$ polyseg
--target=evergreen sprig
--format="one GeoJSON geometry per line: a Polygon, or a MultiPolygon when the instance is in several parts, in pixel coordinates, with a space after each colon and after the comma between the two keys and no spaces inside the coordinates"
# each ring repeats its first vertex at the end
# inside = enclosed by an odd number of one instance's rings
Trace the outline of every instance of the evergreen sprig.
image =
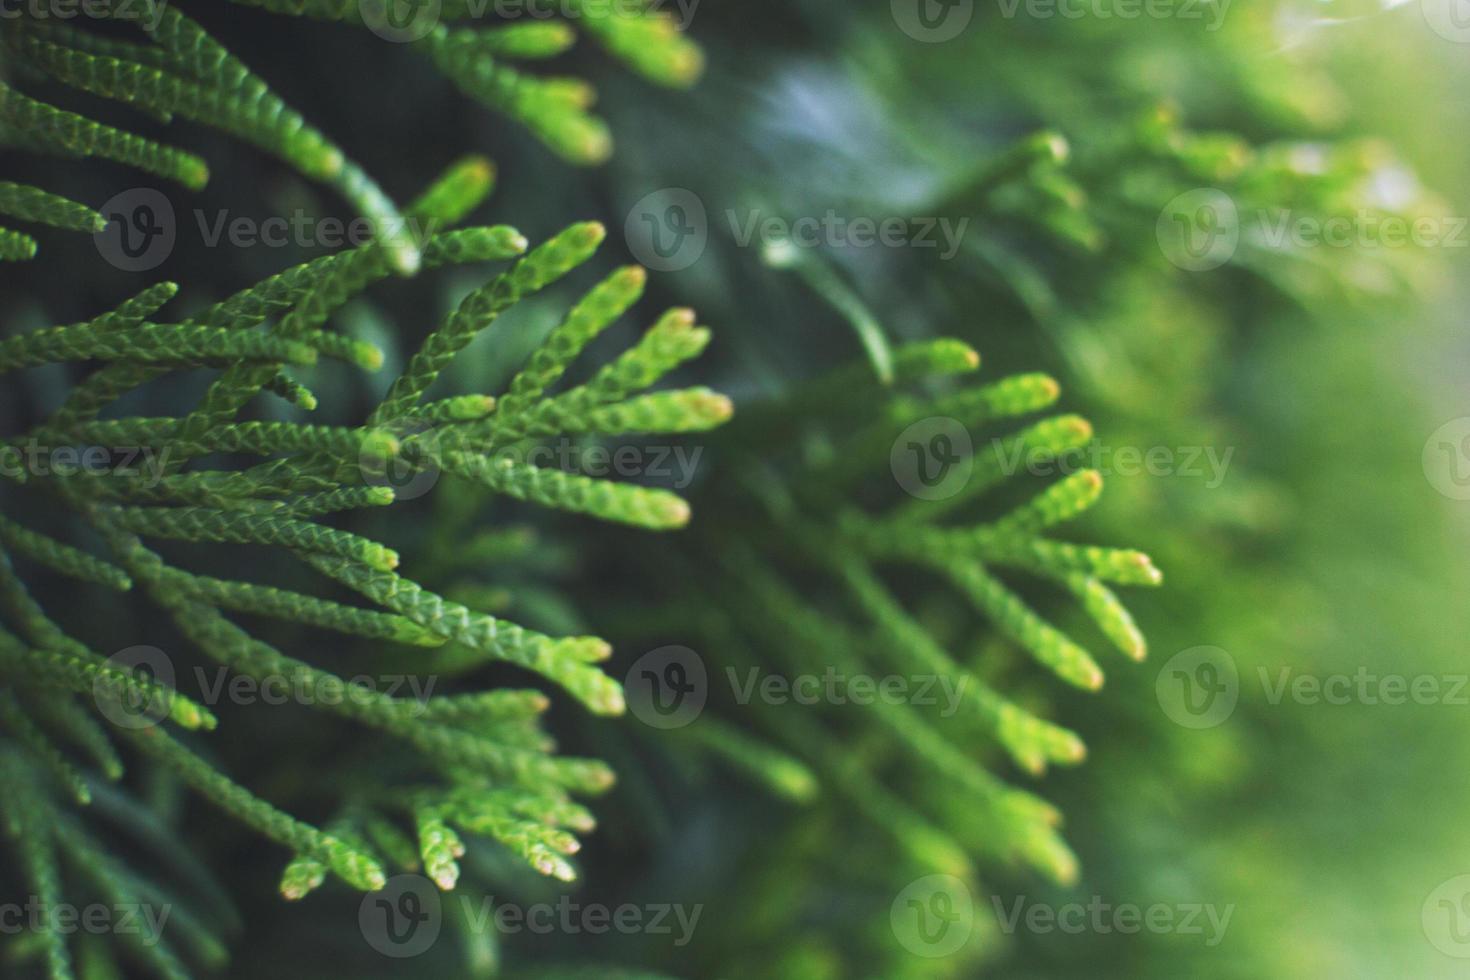
{"type": "MultiPolygon", "coordinates": [[[[39,100],[16,89],[14,76],[36,76],[105,99],[121,102],[166,123],[177,116],[222,130],[273,155],[306,176],[332,186],[373,226],[393,272],[411,276],[422,262],[422,245],[407,216],[367,173],[177,5],[159,0],[109,0],[89,5],[89,12],[135,28],[139,38],[130,40],[73,25],[28,8],[6,19],[0,34],[0,145],[51,155],[111,159],[198,190],[209,180],[207,163],[195,155],[39,100]]],[[[533,76],[512,65],[558,55],[576,39],[571,23],[544,21],[545,11],[533,11],[534,19],[502,21],[494,25],[451,26],[484,13],[480,4],[449,3],[431,8],[433,22],[403,38],[369,4],[351,0],[235,0],[273,13],[345,22],[376,32],[382,40],[413,40],[448,78],[474,99],[521,122],[558,153],[577,163],[599,163],[610,155],[613,141],[605,123],[588,111],[596,95],[583,80],[533,76]]],[[[698,47],[684,37],[668,13],[650,6],[574,4],[565,12],[614,55],[653,82],[684,86],[697,79],[703,63],[698,47]]],[[[108,220],[87,206],[31,186],[0,182],[0,216],[77,231],[100,232],[108,220]]],[[[37,253],[36,239],[21,231],[0,227],[0,261],[27,261],[37,253]]]]}
{"type": "MultiPolygon", "coordinates": [[[[259,799],[155,724],[167,719],[184,728],[213,728],[214,715],[182,694],[85,646],[47,615],[6,560],[0,564],[0,596],[12,634],[0,631],[0,723],[8,736],[6,757],[42,795],[58,788],[81,803],[90,798],[89,779],[61,746],[79,743],[110,779],[123,775],[116,734],[230,814],[295,853],[281,885],[288,898],[299,898],[333,874],[355,888],[380,888],[396,842],[410,841],[435,881],[452,888],[463,843],[454,829],[493,839],[543,873],[570,881],[576,833],[592,829],[591,815],[570,797],[607,790],[613,775],[603,763],[557,756],[537,725],[548,700],[539,693],[496,690],[421,700],[392,697],[281,652],[234,621],[235,615],[261,616],[392,645],[467,649],[478,662],[508,661],[554,682],[597,714],[617,714],[625,706],[619,685],[598,667],[611,651],[601,639],[541,634],[445,598],[398,574],[399,556],[380,542],[320,522],[325,517],[391,506],[411,480],[436,473],[505,496],[655,529],[683,525],[690,508],[673,494],[550,469],[530,462],[533,446],[550,438],[707,430],[730,418],[730,402],[705,388],[643,393],[708,342],[686,310],[663,316],[639,343],[585,383],[550,391],[582,349],[637,301],[647,277],[638,267],[616,272],[576,304],[498,399],[487,392],[425,398],[455,356],[519,302],[546,289],[588,261],[605,235],[599,224],[577,224],[534,249],[512,228],[445,228],[489,193],[491,170],[483,160],[456,164],[412,206],[441,226],[421,241],[426,267],[511,260],[433,330],[361,427],[244,418],[260,399],[304,392],[284,371],[323,353],[368,371],[383,365],[378,351],[329,329],[331,313],[393,270],[392,247],[381,242],[301,264],[176,323],[160,319],[177,286],[159,283],[90,322],[18,333],[0,345],[0,371],[72,360],[99,364],[51,416],[10,444],[104,453],[131,446],[162,462],[154,475],[104,467],[21,472],[14,485],[64,504],[91,533],[90,550],[0,516],[0,550],[82,582],[146,596],[204,654],[236,674],[305,691],[310,702],[396,739],[419,761],[409,806],[349,798],[336,830],[319,831],[259,799]],[[156,540],[277,548],[373,603],[358,607],[278,586],[192,572],[152,547],[156,540]],[[99,416],[125,394],[168,373],[203,364],[219,371],[193,411],[176,417],[99,416]]],[[[100,864],[80,836],[44,836],[58,851],[100,864]]],[[[52,885],[41,843],[27,841],[37,892],[52,885]]],[[[70,976],[64,945],[52,957],[54,976],[70,976]]],[[[6,810],[39,806],[30,794],[0,804],[6,810]]],[[[229,75],[227,64],[210,62],[211,74],[229,75]]]]}
{"type": "Polygon", "coordinates": [[[867,707],[816,713],[810,720],[755,699],[734,704],[716,702],[688,726],[688,745],[764,782],[779,794],[807,801],[823,786],[887,833],[891,845],[921,869],[968,876],[974,854],[1030,865],[1062,883],[1075,879],[1078,862],[1059,833],[1060,814],[1031,791],[1010,785],[1000,771],[1007,761],[1029,776],[1084,760],[1083,739],[1041,713],[1030,681],[1016,694],[1005,692],[1006,658],[991,645],[977,658],[954,627],[956,612],[936,616],[939,592],[899,584],[936,581],[1045,672],[1082,691],[1101,688],[1104,672],[1097,658],[1028,594],[1036,582],[1075,599],[1102,637],[1133,662],[1146,656],[1143,636],[1110,585],[1159,585],[1162,576],[1141,552],[1068,543],[1049,536],[1053,527],[1081,515],[1099,499],[1103,479],[1094,469],[1073,471],[1017,503],[1013,487],[1026,477],[1015,460],[1058,462],[1093,438],[1092,426],[1077,416],[1055,414],[1006,433],[1006,425],[1054,407],[1061,387],[1045,375],[1020,375],[983,385],[964,384],[980,367],[978,352],[957,339],[941,338],[891,348],[885,384],[876,361],[841,370],[800,387],[784,401],[753,407],[719,435],[724,467],[743,476],[738,500],[717,484],[696,505],[723,513],[723,521],[699,526],[680,549],[686,560],[672,569],[702,597],[657,617],[656,634],[688,637],[732,675],[762,667],[800,674],[925,678],[954,692],[954,717],[914,703],[875,698],[867,707]],[[971,434],[974,449],[950,460],[969,469],[934,497],[896,461],[937,433],[971,434]],[[735,737],[714,710],[759,727],[763,741],[735,737]],[[908,778],[916,767],[952,797],[941,801],[908,778]],[[912,786],[911,799],[890,788],[895,781],[912,786]],[[976,752],[976,744],[992,744],[1000,754],[976,752]],[[885,570],[899,565],[910,570],[891,578],[885,570]],[[984,516],[989,498],[1004,501],[984,516]],[[904,445],[917,423],[921,438],[904,445]]]}

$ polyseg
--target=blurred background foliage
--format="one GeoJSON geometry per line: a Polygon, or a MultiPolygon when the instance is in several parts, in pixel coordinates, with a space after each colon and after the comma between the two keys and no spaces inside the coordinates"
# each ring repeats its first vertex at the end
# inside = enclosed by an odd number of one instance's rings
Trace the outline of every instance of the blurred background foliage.
{"type": "MultiPolygon", "coordinates": [[[[956,335],[982,351],[987,377],[1043,369],[1063,382],[1062,408],[1089,416],[1104,446],[1233,449],[1225,480],[1107,473],[1107,494],[1083,526],[1086,537],[1146,549],[1166,574],[1165,589],[1128,599],[1151,644],[1144,666],[1113,664],[1101,695],[1043,690],[1052,714],[1088,740],[1091,758],[1035,787],[1061,806],[1082,873],[1064,886],[1015,868],[980,866],[973,890],[982,927],[959,955],[925,961],[895,942],[888,906],[921,873],[836,798],[788,804],[630,718],[616,728],[556,710],[568,748],[608,758],[623,779],[587,852],[583,900],[704,903],[702,923],[687,948],[657,936],[518,938],[503,953],[509,975],[529,975],[547,960],[626,964],[686,977],[1460,977],[1464,968],[1425,940],[1420,905],[1440,882],[1468,871],[1470,710],[1463,706],[1270,704],[1258,673],[1449,675],[1465,672],[1467,505],[1437,493],[1420,459],[1431,431],[1470,410],[1465,370],[1465,248],[1273,249],[1248,235],[1226,266],[1194,273],[1173,265],[1156,239],[1158,217],[1176,195],[1206,186],[1228,192],[1244,213],[1354,214],[1361,207],[1419,217],[1467,214],[1468,49],[1431,31],[1420,5],[1269,0],[1202,8],[1201,18],[1039,18],[977,0],[969,28],[940,45],[906,37],[886,2],[702,2],[691,27],[710,57],[707,78],[691,93],[656,91],[580,50],[567,57],[596,80],[619,147],[607,167],[586,171],[558,162],[504,121],[474,110],[407,50],[328,25],[294,24],[230,8],[196,15],[402,200],[461,152],[492,155],[504,179],[487,213],[538,240],[574,218],[602,218],[616,233],[636,203],[658,187],[692,190],[709,212],[710,245],[692,267],[653,279],[654,300],[694,305],[719,336],[697,378],[752,405],[862,354],[842,316],[794,275],[733,240],[726,214],[970,217],[962,249],[946,261],[933,250],[830,248],[820,254],[896,339],[956,335]],[[1224,941],[1208,948],[1200,935],[1002,933],[992,914],[1021,896],[1028,903],[1205,903],[1235,907],[1224,941]],[[1226,649],[1240,669],[1241,703],[1221,726],[1180,728],[1161,710],[1154,684],[1170,655],[1202,644],[1226,649]],[[991,163],[1040,130],[1066,137],[1067,160],[997,183],[991,163]]],[[[589,527],[529,565],[507,565],[488,587],[528,625],[563,631],[595,626],[628,665],[647,647],[627,612],[678,601],[678,542],[589,527]],[[654,592],[623,573],[629,563],[671,571],[654,592]]],[[[200,827],[188,838],[238,868],[244,938],[230,976],[471,975],[451,956],[440,965],[387,963],[360,946],[353,895],[287,908],[274,899],[275,856],[231,827],[200,827]]],[[[40,281],[8,268],[0,303],[6,322],[81,320],[134,288],[82,243],[57,236],[45,261],[82,273],[40,281]]],[[[286,171],[199,130],[195,147],[217,167],[214,181],[188,206],[262,215],[334,206],[286,171]]],[[[471,284],[426,277],[353,309],[353,327],[404,350],[471,284]]],[[[158,274],[186,284],[182,300],[217,298],[311,253],[179,249],[158,274]]],[[[453,498],[394,521],[404,540],[424,528],[423,569],[451,529],[521,515],[457,509],[453,498]]],[[[312,792],[253,742],[223,748],[239,778],[282,800],[312,792]]],[[[516,322],[463,368],[486,391],[550,323],[516,322]]],[[[88,202],[108,198],[122,175],[97,166],[56,188],[88,202]]],[[[0,399],[20,416],[54,398],[54,383],[38,373],[0,399]]],[[[325,406],[353,406],[355,378],[311,378],[325,406]]],[[[903,790],[944,813],[946,787],[931,780],[903,790]]],[[[701,466],[705,480],[722,481],[717,445],[701,466]]],[[[301,733],[259,726],[277,747],[301,733]]],[[[965,813],[945,820],[962,837],[965,813]]]]}
{"type": "MultiPolygon", "coordinates": [[[[920,250],[848,249],[833,255],[886,326],[900,337],[949,333],[974,342],[992,368],[1050,370],[1064,382],[1063,407],[1088,414],[1106,446],[1234,448],[1227,479],[1114,475],[1089,531],[1146,549],[1166,572],[1166,589],[1130,600],[1151,643],[1145,669],[1113,668],[1102,696],[1067,698],[1054,712],[1090,740],[1088,764],[1049,778],[1041,791],[1061,804],[1083,871],[1066,889],[983,869],[977,896],[1059,905],[1072,901],[1234,903],[1236,915],[1218,948],[1186,935],[988,935],[973,964],[893,962],[867,973],[883,942],[855,957],[842,929],[794,952],[772,975],[991,975],[1013,977],[1458,976],[1463,968],[1427,943],[1419,916],[1428,893],[1470,862],[1462,826],[1470,717],[1461,705],[1271,705],[1260,677],[1295,673],[1447,676],[1464,672],[1465,509],[1430,486],[1420,458],[1430,432],[1465,411],[1464,248],[1239,249],[1230,265],[1200,273],[1175,268],[1156,244],[1155,218],[1177,192],[1222,187],[1242,208],[1330,215],[1397,207],[1407,216],[1465,214],[1464,117],[1465,48],[1432,31],[1420,6],[1289,2],[1230,6],[1213,32],[1204,21],[1007,18],[979,3],[969,29],[945,44],[916,44],[894,29],[887,10],[809,2],[773,12],[703,10],[713,72],[693,98],[613,115],[624,145],[613,165],[628,204],[652,185],[689,187],[715,208],[758,206],[778,215],[974,215],[964,249],[949,263],[920,250]],[[1066,135],[1090,233],[1038,219],[1024,201],[1008,214],[976,209],[964,187],[1017,138],[1043,128],[1066,135]],[[1158,707],[1154,680],[1170,655],[1201,644],[1225,648],[1241,671],[1241,704],[1222,726],[1198,731],[1176,727],[1158,707]],[[1187,130],[1174,161],[1138,151],[1150,126],[1187,130]]],[[[676,286],[716,320],[741,323],[743,356],[777,389],[846,347],[839,320],[772,282],[754,250],[722,249],[715,232],[711,253],[676,286]]],[[[753,870],[791,888],[830,889],[835,868],[884,877],[851,853],[826,854],[818,842],[797,867],[753,870]]],[[[758,884],[725,906],[733,919],[770,901],[758,884]]],[[[776,915],[769,932],[741,940],[800,934],[776,915]]],[[[882,899],[870,903],[877,933],[887,928],[882,899]]],[[[839,892],[827,909],[862,904],[839,892]]]]}

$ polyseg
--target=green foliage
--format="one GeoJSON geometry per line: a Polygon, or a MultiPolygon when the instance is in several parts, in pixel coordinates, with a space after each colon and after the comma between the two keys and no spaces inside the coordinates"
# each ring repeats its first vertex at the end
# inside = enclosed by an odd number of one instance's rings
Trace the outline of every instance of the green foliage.
{"type": "MultiPolygon", "coordinates": [[[[567,474],[516,461],[535,440],[563,434],[701,430],[729,418],[729,402],[703,389],[629,398],[702,348],[706,337],[682,310],[663,317],[638,345],[588,382],[553,396],[543,394],[589,339],[633,304],[644,285],[641,269],[618,272],[578,304],[497,403],[484,394],[421,405],[423,395],[462,348],[518,300],[549,285],[587,259],[603,235],[596,225],[579,225],[531,251],[466,299],[429,338],[361,429],[233,420],[221,406],[242,410],[290,354],[331,346],[323,333],[311,348],[282,338],[308,309],[318,321],[352,294],[342,284],[341,263],[317,261],[287,273],[296,301],[277,301],[280,282],[271,280],[213,308],[227,326],[209,326],[211,310],[184,324],[133,323],[126,307],[89,324],[21,334],[7,343],[6,369],[78,356],[129,369],[131,380],[196,362],[226,366],[194,412],[176,418],[88,420],[103,404],[70,401],[31,435],[78,448],[142,446],[169,463],[170,473],[154,486],[110,472],[50,473],[28,481],[70,507],[106,541],[106,557],[96,556],[5,519],[0,534],[6,548],[61,573],[117,589],[141,591],[210,657],[246,676],[300,685],[320,703],[413,745],[438,781],[412,793],[403,817],[419,826],[425,864],[438,882],[454,884],[452,824],[499,841],[546,874],[570,880],[575,840],[562,827],[590,831],[591,816],[566,795],[606,790],[612,774],[600,763],[550,756],[534,725],[546,699],[528,692],[494,691],[450,701],[443,708],[389,697],[285,655],[230,621],[226,611],[264,615],[392,643],[434,647],[454,640],[482,660],[508,660],[559,684],[598,714],[623,710],[618,686],[595,665],[607,656],[607,645],[593,638],[553,638],[449,601],[392,572],[400,559],[380,543],[317,523],[312,517],[394,503],[389,466],[403,479],[437,468],[512,497],[657,529],[684,523],[689,509],[673,494],[567,474]],[[169,562],[143,543],[147,538],[278,547],[371,599],[385,611],[349,606],[280,588],[195,574],[169,562]],[[219,453],[268,458],[247,468],[180,468],[187,458],[219,453]],[[263,332],[245,311],[268,305],[282,317],[263,332]]],[[[205,710],[87,649],[40,609],[8,567],[2,581],[21,636],[2,636],[7,677],[24,699],[3,704],[5,725],[35,757],[16,756],[13,763],[50,770],[84,802],[87,787],[22,709],[34,696],[58,684],[105,699],[163,703],[180,726],[213,726],[205,710]]],[[[373,849],[307,826],[253,796],[159,729],[130,733],[131,742],[232,815],[299,854],[282,887],[298,899],[321,880],[317,864],[358,888],[380,888],[385,875],[373,849]]],[[[487,230],[459,241],[495,243],[464,257],[497,259],[504,235],[487,230]]],[[[361,267],[386,265],[383,250],[374,244],[348,256],[361,267]]],[[[16,801],[33,812],[53,806],[40,788],[16,801]]],[[[32,873],[38,889],[49,884],[39,864],[32,873]]],[[[430,255],[443,249],[443,239],[428,240],[430,255]]],[[[116,756],[88,730],[109,762],[116,756]]]]}
{"type": "MultiPolygon", "coordinates": [[[[110,0],[91,6],[142,32],[143,41],[123,41],[32,12],[7,20],[0,42],[0,74],[37,75],[93,95],[120,102],[165,122],[179,116],[215,127],[280,158],[307,176],[333,186],[379,232],[392,272],[411,276],[421,262],[420,247],[401,212],[375,182],[337,146],[290,107],[264,81],[173,4],[154,0],[110,0]]],[[[575,34],[565,22],[515,23],[493,28],[453,28],[437,22],[416,42],[442,71],[471,96],[528,126],[557,152],[577,163],[605,161],[613,145],[605,124],[587,111],[596,96],[587,84],[575,79],[541,78],[518,71],[507,63],[553,56],[571,44],[575,34]]],[[[8,79],[0,80],[0,145],[69,157],[94,156],[116,160],[198,190],[209,180],[207,166],[198,157],[28,97],[8,79]]],[[[610,52],[653,81],[668,85],[692,84],[702,68],[698,48],[681,36],[665,11],[593,3],[573,11],[610,52]]],[[[31,187],[7,184],[0,188],[0,214],[59,227],[96,232],[104,219],[84,206],[31,187]]],[[[290,0],[236,0],[277,13],[348,22],[361,27],[386,27],[363,19],[364,5],[354,0],[301,3],[290,0]]],[[[25,260],[35,255],[35,243],[22,233],[0,228],[0,260],[25,260]]],[[[444,4],[438,16],[450,21],[471,17],[474,5],[444,4]]],[[[421,202],[431,214],[437,202],[421,202]]]]}
{"type": "MultiPolygon", "coordinates": [[[[592,830],[593,818],[569,794],[604,792],[613,780],[603,763],[556,756],[537,724],[549,701],[540,693],[502,689],[423,701],[389,696],[287,655],[235,623],[230,615],[262,616],[393,645],[432,648],[452,644],[473,662],[509,661],[558,684],[598,714],[616,714],[624,708],[619,686],[598,668],[609,647],[593,637],[551,637],[448,600],[395,573],[399,555],[376,541],[320,523],[319,518],[393,505],[398,487],[440,472],[506,496],[661,530],[687,522],[689,508],[673,494],[548,470],[525,461],[529,448],[550,437],[706,430],[730,417],[730,402],[706,389],[641,393],[703,348],[709,337],[684,310],[668,313],[636,345],[585,384],[546,394],[589,343],[636,303],[645,285],[642,269],[623,269],[585,295],[499,399],[478,392],[425,402],[424,396],[461,351],[506,312],[587,262],[604,236],[596,223],[575,225],[536,248],[507,226],[450,230],[490,192],[494,171],[483,159],[462,160],[401,213],[345,155],[184,14],[160,4],[138,22],[147,36],[140,44],[39,20],[6,21],[5,66],[125,102],[165,120],[177,114],[219,127],[338,189],[385,233],[379,242],[298,265],[173,324],[159,318],[178,286],[162,282],[88,322],[23,332],[0,342],[0,372],[73,361],[97,365],[51,416],[12,443],[102,452],[137,447],[162,463],[157,475],[105,468],[9,474],[72,514],[96,552],[0,517],[0,582],[10,631],[0,631],[6,766],[14,789],[3,805],[32,887],[45,902],[60,900],[59,854],[114,896],[132,894],[131,876],[64,814],[57,789],[86,804],[93,786],[55,739],[76,744],[114,781],[124,776],[115,736],[243,823],[293,852],[281,891],[298,900],[332,874],[355,888],[381,888],[389,858],[419,862],[445,889],[454,887],[464,846],[455,829],[493,839],[543,873],[570,881],[577,834],[592,830]],[[43,610],[11,566],[8,554],[85,583],[144,596],[208,657],[244,676],[290,684],[330,710],[401,741],[416,754],[409,785],[341,799],[341,815],[323,832],[259,799],[154,723],[212,730],[214,714],[171,688],[86,646],[62,626],[74,613],[43,610]],[[512,264],[470,294],[427,340],[360,427],[242,418],[264,396],[311,411],[317,397],[285,370],[329,357],[367,371],[383,367],[378,348],[328,329],[330,316],[373,283],[397,272],[508,261],[512,264]],[[147,544],[152,539],[274,548],[369,598],[377,608],[350,605],[285,588],[192,572],[147,544]],[[171,417],[99,416],[139,387],[195,366],[218,371],[196,406],[171,417]],[[76,698],[90,698],[107,724],[100,725],[76,698]]],[[[441,27],[427,45],[463,78],[497,77],[503,104],[579,159],[601,156],[606,143],[575,145],[565,134],[601,132],[569,85],[516,78],[490,58],[539,57],[566,43],[565,30],[542,26],[451,35],[441,27]]],[[[113,159],[197,188],[207,175],[198,158],[31,99],[7,84],[0,91],[1,138],[23,149],[113,159]]],[[[684,53],[660,58],[643,49],[631,61],[660,82],[688,81],[696,62],[687,43],[634,17],[597,25],[610,50],[626,52],[640,38],[684,53]]],[[[0,214],[52,226],[97,232],[104,219],[84,206],[26,185],[0,184],[0,214]]],[[[168,943],[149,942],[142,959],[161,976],[187,975],[168,943]]],[[[53,977],[74,975],[63,937],[47,932],[44,945],[53,977]]],[[[5,256],[30,257],[35,242],[7,230],[5,256]]],[[[222,950],[201,925],[187,930],[217,964],[222,950]]]]}
{"type": "MultiPolygon", "coordinates": [[[[1082,762],[1084,741],[1048,710],[1050,677],[1089,692],[1103,684],[1100,660],[1044,605],[1065,596],[1130,660],[1144,657],[1144,640],[1112,587],[1160,582],[1142,552],[1061,541],[1046,533],[1094,505],[1102,479],[1088,470],[1046,487],[1026,487],[1006,461],[1025,453],[1051,459],[1092,439],[1092,426],[1074,414],[1010,425],[1055,405],[1061,386],[1039,373],[971,386],[980,356],[961,338],[896,344],[839,264],[808,255],[772,253],[852,327],[869,361],[797,386],[733,419],[731,400],[705,387],[651,390],[705,351],[711,336],[688,309],[674,308],[582,382],[564,383],[575,362],[641,299],[647,277],[637,266],[617,270],[582,295],[497,392],[439,393],[456,361],[504,319],[553,302],[546,292],[587,263],[605,236],[601,224],[575,224],[534,247],[510,226],[456,228],[488,195],[496,175],[485,159],[463,159],[403,208],[227,49],[174,6],[144,4],[107,34],[22,17],[0,33],[0,142],[23,151],[113,160],[197,190],[209,176],[202,158],[20,94],[19,87],[41,80],[121,103],[167,123],[174,115],[217,128],[335,190],[380,232],[374,243],[309,260],[170,321],[177,285],[160,282],[86,322],[29,330],[0,340],[0,373],[72,363],[92,368],[51,413],[9,443],[89,450],[143,449],[161,464],[155,475],[112,468],[28,474],[5,486],[1,519],[0,762],[16,791],[1,802],[29,887],[50,902],[76,877],[115,897],[158,888],[116,859],[69,810],[108,792],[127,766],[169,775],[288,853],[279,891],[297,901],[335,877],[353,889],[379,889],[395,869],[421,869],[444,890],[467,878],[476,838],[487,840],[542,875],[565,882],[594,814],[579,799],[609,790],[613,770],[601,761],[558,754],[541,721],[552,700],[539,691],[494,687],[408,699],[378,692],[235,621],[261,618],[364,641],[378,655],[435,677],[506,664],[557,686],[596,717],[622,714],[625,695],[606,669],[610,644],[579,629],[535,629],[501,617],[491,575],[504,571],[535,604],[530,563],[552,547],[511,527],[479,528],[464,500],[487,495],[658,532],[686,528],[692,508],[680,494],[536,465],[532,449],[543,441],[708,432],[723,461],[718,477],[690,494],[704,521],[668,542],[636,581],[668,577],[680,601],[655,608],[646,598],[608,616],[631,632],[675,628],[723,665],[895,672],[949,679],[964,698],[953,719],[882,701],[856,716],[717,710],[675,738],[793,802],[834,807],[852,838],[876,831],[895,870],[975,875],[976,864],[1023,865],[1065,883],[1078,875],[1056,808],[1003,774],[1082,762]],[[207,758],[208,739],[173,732],[230,731],[206,706],[74,638],[78,609],[33,596],[9,558],[161,612],[204,658],[262,684],[283,683],[372,739],[382,772],[333,767],[319,828],[254,795],[207,758]],[[328,361],[369,373],[391,360],[379,347],[333,328],[341,313],[379,282],[439,270],[474,275],[487,263],[504,263],[445,315],[355,425],[304,422],[322,399],[290,370],[328,361]],[[885,469],[904,429],[940,418],[995,436],[961,490],[938,501],[899,496],[885,469]],[[401,550],[361,530],[412,487],[440,476],[432,546],[401,550]],[[336,597],[235,577],[220,569],[240,545],[313,572],[336,597]],[[131,412],[146,386],[209,370],[203,393],[158,415],[131,412]],[[461,581],[438,591],[407,575],[436,549],[461,581]],[[16,519],[22,509],[47,516],[37,527],[16,519]]],[[[472,8],[446,1],[438,23],[412,44],[464,93],[519,122],[560,155],[583,164],[606,158],[612,141],[583,81],[523,72],[520,65],[561,54],[575,34],[559,21],[459,27],[472,8]]],[[[983,165],[954,194],[1046,231],[1050,243],[1099,251],[1106,234],[1065,169],[1066,144],[1044,131],[983,165]]],[[[579,3],[580,28],[644,77],[669,86],[692,83],[703,60],[666,14],[579,3]]],[[[83,205],[27,185],[0,184],[0,214],[23,221],[94,232],[103,218],[83,205]]],[[[266,11],[372,28],[356,0],[241,0],[266,11]]],[[[41,951],[56,978],[112,955],[44,933],[41,951]]],[[[180,932],[207,968],[224,957],[212,923],[193,921],[180,932]]],[[[186,976],[180,953],[159,941],[131,953],[157,975],[186,976]]],[[[1046,278],[1011,262],[998,276],[1019,295],[1046,305],[1046,278]]],[[[1154,149],[1197,164],[1219,147],[1167,136],[1154,149]]],[[[31,258],[35,240],[0,229],[0,257],[31,258]]],[[[543,594],[541,620],[581,621],[543,594]]]]}
{"type": "Polygon", "coordinates": [[[981,511],[980,498],[1000,491],[1015,473],[1004,465],[1019,446],[1048,460],[1091,439],[1091,427],[1075,416],[1052,416],[975,451],[973,471],[954,494],[927,500],[875,492],[874,474],[890,465],[889,450],[915,422],[953,421],[976,433],[1052,406],[1060,391],[1052,378],[1025,375],[982,386],[932,387],[978,370],[979,356],[959,340],[943,339],[901,346],[893,352],[895,375],[916,393],[892,393],[861,370],[842,370],[799,393],[802,411],[780,403],[744,413],[722,436],[736,447],[726,465],[747,477],[739,487],[697,502],[701,511],[742,515],[694,528],[675,570],[710,598],[657,616],[655,634],[694,637],[722,668],[743,672],[775,661],[787,675],[899,676],[953,684],[957,713],[879,698],[862,711],[831,709],[827,722],[797,724],[791,712],[753,702],[725,708],[754,716],[771,748],[732,743],[722,723],[703,736],[704,717],[689,725],[696,742],[801,798],[811,771],[856,812],[880,827],[916,867],[968,876],[977,849],[994,859],[1024,862],[1063,882],[1075,878],[1077,861],[1057,833],[1058,812],[1028,791],[1009,786],[973,754],[978,740],[990,743],[1021,770],[1039,776],[1049,764],[1076,765],[1086,754],[1081,738],[1000,693],[993,652],[955,648],[954,626],[932,616],[936,595],[927,589],[909,597],[911,573],[885,582],[884,565],[915,565],[939,577],[997,631],[1066,683],[1088,690],[1100,688],[1104,674],[1091,655],[994,575],[999,569],[1014,570],[1076,595],[1103,635],[1134,661],[1145,656],[1142,637],[1108,584],[1158,585],[1161,576],[1142,553],[1061,543],[1041,532],[1084,511],[1099,498],[1101,477],[1083,470],[980,524],[954,524],[945,517],[981,511]],[[948,812],[923,813],[922,778],[931,779],[964,806],[967,820],[951,824],[948,812]],[[911,774],[913,798],[886,789],[902,771],[911,774]],[[867,746],[861,755],[837,748],[845,743],[867,746]]]}

